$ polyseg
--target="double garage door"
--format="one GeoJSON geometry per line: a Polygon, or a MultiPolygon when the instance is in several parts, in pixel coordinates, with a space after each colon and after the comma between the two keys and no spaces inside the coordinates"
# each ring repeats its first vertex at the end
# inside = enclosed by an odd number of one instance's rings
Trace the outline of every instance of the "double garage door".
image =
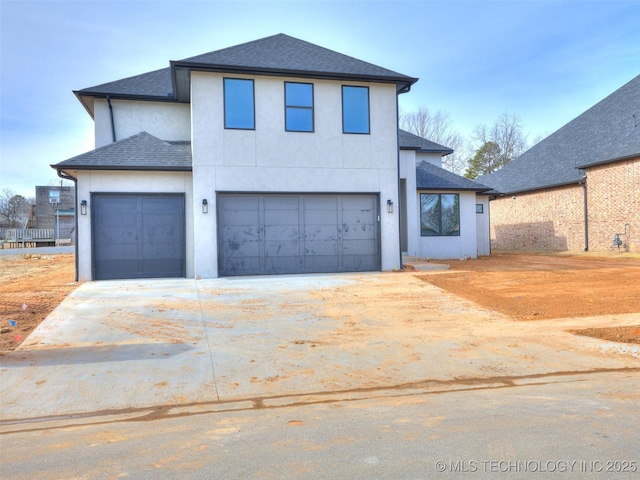
{"type": "Polygon", "coordinates": [[[378,195],[348,195],[248,194],[219,194],[217,199],[218,219],[218,263],[220,276],[271,274],[371,271],[379,270],[380,260],[378,209],[378,195]]]}
{"type": "Polygon", "coordinates": [[[179,277],[185,277],[185,203],[183,194],[92,194],[93,278],[97,280],[112,279],[179,277]]]}

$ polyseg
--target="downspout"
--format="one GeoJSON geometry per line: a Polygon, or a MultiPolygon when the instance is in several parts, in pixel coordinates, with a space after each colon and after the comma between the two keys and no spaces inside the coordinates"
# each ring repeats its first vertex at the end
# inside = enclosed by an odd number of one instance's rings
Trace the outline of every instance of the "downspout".
{"type": "Polygon", "coordinates": [[[398,219],[398,229],[399,251],[398,250],[399,258],[399,269],[403,271],[402,244],[402,231],[400,219],[402,210],[404,207],[404,202],[400,195],[401,191],[400,166],[400,150],[399,117],[399,99],[397,93],[396,98],[396,114],[397,136],[397,181],[398,203],[397,211],[398,219]]]}
{"type": "Polygon", "coordinates": [[[79,256],[78,254],[79,244],[78,237],[79,239],[78,230],[78,196],[77,179],[60,171],[61,170],[56,170],[59,177],[63,179],[72,181],[74,184],[74,212],[75,210],[74,218],[75,240],[75,282],[78,282],[79,278],[79,256]]]}
{"type": "Polygon", "coordinates": [[[587,192],[587,186],[586,175],[579,183],[583,188],[584,220],[585,242],[584,251],[587,252],[589,248],[588,222],[588,215],[587,192]]]}
{"type": "Polygon", "coordinates": [[[109,95],[107,95],[106,98],[109,107],[112,135],[112,142],[116,142],[116,137],[114,120],[113,109],[111,102],[111,99],[109,95]]]}

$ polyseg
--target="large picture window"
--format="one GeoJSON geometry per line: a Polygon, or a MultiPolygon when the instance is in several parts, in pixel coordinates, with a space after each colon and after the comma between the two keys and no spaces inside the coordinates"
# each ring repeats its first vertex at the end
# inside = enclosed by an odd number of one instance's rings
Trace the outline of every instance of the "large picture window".
{"type": "Polygon", "coordinates": [[[313,84],[301,83],[285,82],[285,128],[287,131],[312,132],[314,128],[313,117],[313,84]]]}
{"type": "Polygon", "coordinates": [[[350,86],[342,86],[342,93],[343,133],[369,134],[370,125],[369,112],[369,91],[368,87],[350,86]]]}
{"type": "Polygon", "coordinates": [[[224,78],[224,114],[225,128],[232,129],[255,129],[254,99],[254,80],[246,79],[224,78]]]}
{"type": "Polygon", "coordinates": [[[459,194],[420,194],[420,200],[421,236],[460,236],[460,223],[459,194]]]}

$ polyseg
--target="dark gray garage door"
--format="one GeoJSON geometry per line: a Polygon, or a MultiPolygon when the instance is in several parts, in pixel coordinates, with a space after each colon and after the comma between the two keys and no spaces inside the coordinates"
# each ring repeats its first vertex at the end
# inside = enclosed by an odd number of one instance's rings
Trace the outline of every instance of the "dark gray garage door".
{"type": "Polygon", "coordinates": [[[379,270],[378,195],[333,195],[219,194],[218,199],[218,234],[219,274],[224,276],[239,275],[338,272],[365,271],[379,270]]]}
{"type": "Polygon", "coordinates": [[[110,279],[185,277],[185,225],[184,194],[92,194],[93,277],[97,280],[110,279]]]}

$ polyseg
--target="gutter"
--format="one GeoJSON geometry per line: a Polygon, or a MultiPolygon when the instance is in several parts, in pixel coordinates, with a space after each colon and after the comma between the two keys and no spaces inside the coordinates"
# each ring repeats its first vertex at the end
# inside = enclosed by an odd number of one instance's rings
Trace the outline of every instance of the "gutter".
{"type": "Polygon", "coordinates": [[[75,242],[75,282],[78,282],[79,278],[79,251],[78,218],[79,212],[77,207],[78,205],[78,194],[77,179],[65,173],[60,170],[56,170],[59,177],[63,179],[72,181],[74,184],[74,226],[76,239],[75,242]]]}

